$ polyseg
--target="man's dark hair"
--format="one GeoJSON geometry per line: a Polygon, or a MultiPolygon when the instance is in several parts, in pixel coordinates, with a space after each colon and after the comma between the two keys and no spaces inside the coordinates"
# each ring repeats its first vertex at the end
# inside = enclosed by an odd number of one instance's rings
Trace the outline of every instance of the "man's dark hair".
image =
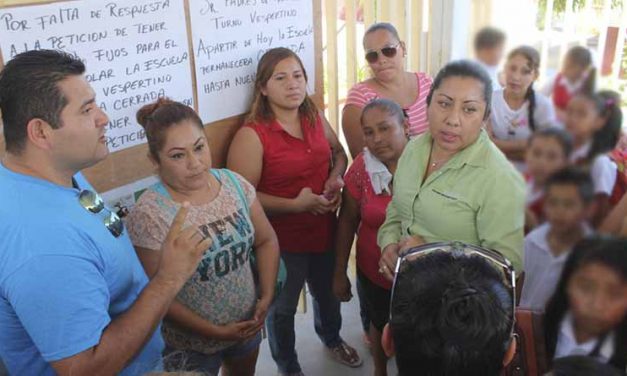
{"type": "Polygon", "coordinates": [[[54,50],[34,50],[19,54],[9,61],[0,73],[0,106],[7,152],[18,154],[23,151],[26,143],[28,122],[35,118],[39,118],[49,123],[52,127],[57,128],[61,127],[60,113],[67,104],[67,100],[57,84],[69,76],[82,74],[86,71],[83,62],[69,54],[54,50]]]}
{"type": "Polygon", "coordinates": [[[396,350],[396,360],[400,375],[451,376],[477,375],[498,376],[503,366],[503,359],[511,341],[512,317],[512,297],[510,288],[506,286],[503,274],[481,257],[461,255],[440,251],[416,258],[398,273],[391,305],[391,317],[390,326],[396,350]]]}
{"type": "Polygon", "coordinates": [[[576,167],[567,167],[556,172],[548,178],[545,184],[545,191],[548,191],[550,187],[558,185],[571,185],[576,187],[580,197],[585,204],[592,202],[595,196],[594,187],[590,174],[586,171],[576,167]]]}
{"type": "Polygon", "coordinates": [[[504,44],[506,37],[504,32],[496,28],[492,27],[484,27],[475,34],[474,43],[474,47],[475,51],[494,48],[504,44]]]}

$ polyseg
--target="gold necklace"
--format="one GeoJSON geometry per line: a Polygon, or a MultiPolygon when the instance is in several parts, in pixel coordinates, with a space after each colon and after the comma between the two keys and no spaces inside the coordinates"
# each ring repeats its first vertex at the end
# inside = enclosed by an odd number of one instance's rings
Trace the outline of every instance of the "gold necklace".
{"type": "Polygon", "coordinates": [[[431,162],[430,165],[433,169],[434,168],[441,163],[445,162],[449,159],[442,159],[444,160],[435,161],[431,162]]]}

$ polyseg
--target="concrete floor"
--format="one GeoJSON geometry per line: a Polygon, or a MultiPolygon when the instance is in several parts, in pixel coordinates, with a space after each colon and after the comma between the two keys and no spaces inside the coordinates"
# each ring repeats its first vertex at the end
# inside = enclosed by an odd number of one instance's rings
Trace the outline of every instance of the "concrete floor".
{"type": "MultiPolygon", "coordinates": [[[[342,304],[342,312],[343,322],[341,336],[347,343],[356,348],[363,360],[362,366],[358,368],[351,368],[337,363],[328,355],[313,328],[313,311],[309,295],[307,305],[308,309],[306,313],[297,313],[295,320],[296,332],[296,347],[302,369],[306,376],[341,376],[374,375],[373,361],[368,349],[363,341],[362,329],[359,314],[359,308],[356,291],[353,291],[353,298],[350,302],[342,304]]],[[[256,375],[261,376],[277,376],[277,368],[270,354],[267,338],[263,340],[261,346],[256,375]]],[[[397,374],[395,363],[393,359],[388,362],[388,374],[392,376],[397,374]]]]}

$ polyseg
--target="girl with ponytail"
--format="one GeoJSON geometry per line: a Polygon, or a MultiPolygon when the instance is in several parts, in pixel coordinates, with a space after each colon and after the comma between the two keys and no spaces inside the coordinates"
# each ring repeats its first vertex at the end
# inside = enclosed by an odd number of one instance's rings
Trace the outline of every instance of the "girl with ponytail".
{"type": "Polygon", "coordinates": [[[561,69],[557,76],[546,85],[542,90],[544,94],[552,98],[558,120],[563,123],[566,118],[566,112],[568,104],[572,98],[580,94],[592,94],[595,90],[595,86],[596,70],[593,63],[590,50],[582,46],[576,46],[569,49],[564,58],[561,69]]]}
{"type": "Polygon", "coordinates": [[[581,93],[571,99],[567,108],[565,122],[565,128],[572,135],[574,143],[574,149],[571,155],[571,162],[589,170],[593,180],[596,198],[596,209],[592,223],[596,226],[603,220],[613,206],[617,204],[627,189],[627,178],[624,174],[625,158],[616,153],[611,153],[615,148],[621,135],[622,119],[622,113],[620,107],[621,98],[618,94],[611,91],[599,91],[598,93],[588,94],[581,93]]]}
{"type": "Polygon", "coordinates": [[[503,89],[495,90],[492,99],[492,111],[488,128],[490,136],[499,149],[508,157],[520,171],[525,171],[524,158],[525,150],[530,136],[533,131],[550,127],[555,124],[555,116],[553,107],[549,99],[534,90],[533,85],[539,74],[540,58],[538,51],[528,46],[521,46],[511,51],[508,56],[504,71],[505,77],[505,85],[503,89]]]}

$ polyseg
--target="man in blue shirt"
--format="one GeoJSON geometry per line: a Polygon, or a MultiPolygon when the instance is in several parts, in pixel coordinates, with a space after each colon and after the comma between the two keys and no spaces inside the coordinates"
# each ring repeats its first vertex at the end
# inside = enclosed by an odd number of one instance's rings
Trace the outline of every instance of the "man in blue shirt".
{"type": "Polygon", "coordinates": [[[212,241],[191,228],[183,229],[187,205],[178,213],[164,244],[160,269],[152,280],[148,281],[120,219],[106,207],[80,172],[109,155],[104,136],[108,118],[96,104],[94,91],[84,77],[85,67],[80,60],[56,50],[27,51],[10,60],[0,74],[0,107],[6,144],[6,152],[0,165],[0,355],[11,375],[83,375],[110,374],[137,375],[160,369],[163,343],[157,328],[169,305],[196,267],[204,251],[212,241]]]}

